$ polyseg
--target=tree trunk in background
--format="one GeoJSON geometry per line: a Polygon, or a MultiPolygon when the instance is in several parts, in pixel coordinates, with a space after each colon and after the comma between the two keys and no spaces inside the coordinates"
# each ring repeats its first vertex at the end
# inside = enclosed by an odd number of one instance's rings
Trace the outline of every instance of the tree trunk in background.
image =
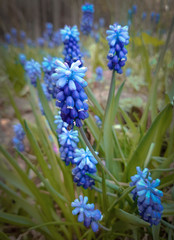
{"type": "Polygon", "coordinates": [[[41,32],[43,32],[45,27],[45,23],[47,22],[47,10],[46,12],[47,6],[47,0],[40,0],[40,4],[41,8],[40,11],[41,9],[41,32]]]}
{"type": "Polygon", "coordinates": [[[53,0],[53,19],[54,29],[57,30],[60,25],[60,19],[61,11],[60,11],[61,9],[60,0],[53,0]]]}
{"type": "Polygon", "coordinates": [[[32,8],[31,15],[35,17],[33,18],[32,18],[34,34],[33,38],[34,36],[34,40],[35,39],[40,36],[40,9],[39,0],[30,0],[32,4],[32,8]]]}

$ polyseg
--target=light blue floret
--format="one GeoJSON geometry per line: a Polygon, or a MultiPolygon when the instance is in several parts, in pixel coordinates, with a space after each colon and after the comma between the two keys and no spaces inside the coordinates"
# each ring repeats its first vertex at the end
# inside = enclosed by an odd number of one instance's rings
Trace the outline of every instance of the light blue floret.
{"type": "Polygon", "coordinates": [[[63,88],[68,82],[68,86],[71,91],[76,90],[76,86],[74,82],[76,81],[78,83],[83,87],[87,86],[87,82],[82,78],[84,77],[87,70],[87,68],[85,67],[78,67],[82,64],[81,63],[79,60],[71,64],[71,67],[67,66],[69,65],[65,63],[60,62],[62,61],[57,60],[56,63],[58,67],[56,69],[56,74],[53,75],[55,76],[51,76],[55,79],[57,79],[57,84],[56,82],[57,87],[63,88]]]}

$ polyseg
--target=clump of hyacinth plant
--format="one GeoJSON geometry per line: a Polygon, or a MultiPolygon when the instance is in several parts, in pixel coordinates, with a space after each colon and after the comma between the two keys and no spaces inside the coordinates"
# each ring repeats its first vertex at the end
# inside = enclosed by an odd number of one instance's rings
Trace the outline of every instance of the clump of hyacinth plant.
{"type": "Polygon", "coordinates": [[[93,4],[85,3],[86,4],[82,5],[82,12],[81,27],[81,32],[85,35],[89,35],[91,33],[93,24],[94,12],[94,8],[93,4]]]}
{"type": "Polygon", "coordinates": [[[65,26],[64,29],[61,29],[60,32],[64,46],[63,55],[65,56],[64,60],[70,67],[72,63],[78,60],[80,60],[82,65],[81,56],[81,54],[79,44],[78,46],[79,36],[80,34],[78,30],[77,26],[69,27],[70,26],[65,26]]]}
{"type": "Polygon", "coordinates": [[[66,62],[62,63],[61,61],[57,60],[56,63],[58,67],[55,69],[56,73],[52,75],[52,79],[53,79],[57,81],[56,85],[58,89],[58,92],[56,98],[57,100],[55,105],[61,109],[61,117],[64,122],[68,123],[69,126],[72,127],[76,124],[77,128],[82,126],[82,124],[81,120],[87,119],[88,115],[88,105],[86,102],[88,98],[83,88],[87,86],[87,82],[82,78],[84,77],[87,70],[87,68],[85,67],[78,67],[82,64],[79,60],[73,63],[72,63],[70,67],[69,66],[66,62]]]}

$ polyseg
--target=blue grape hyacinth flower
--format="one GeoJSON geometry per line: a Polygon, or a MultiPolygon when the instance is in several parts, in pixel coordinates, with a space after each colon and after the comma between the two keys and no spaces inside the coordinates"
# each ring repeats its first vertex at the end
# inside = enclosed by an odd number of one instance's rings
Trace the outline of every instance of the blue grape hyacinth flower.
{"type": "Polygon", "coordinates": [[[13,125],[13,130],[15,135],[12,140],[14,145],[14,146],[18,151],[23,152],[25,149],[23,141],[25,136],[25,133],[21,124],[17,124],[13,125]]]}
{"type": "Polygon", "coordinates": [[[82,127],[82,123],[81,120],[87,119],[88,115],[88,104],[85,102],[89,99],[88,98],[83,88],[87,86],[87,82],[82,78],[84,77],[87,70],[87,68],[85,67],[78,67],[82,64],[79,60],[71,64],[70,68],[67,63],[63,63],[57,59],[56,63],[58,67],[56,69],[56,73],[52,75],[52,80],[53,78],[56,82],[57,80],[56,85],[58,87],[58,91],[59,91],[56,97],[57,99],[56,106],[60,108],[61,110],[61,116],[63,121],[66,122],[73,128],[73,127],[75,123],[77,127],[82,127]]]}
{"type": "Polygon", "coordinates": [[[77,149],[75,150],[74,159],[74,163],[81,169],[82,169],[87,165],[89,169],[89,171],[92,170],[96,170],[96,164],[98,163],[96,159],[94,157],[90,151],[88,147],[86,147],[86,150],[82,149],[77,149]]]}
{"type": "Polygon", "coordinates": [[[94,117],[97,125],[99,129],[100,128],[102,127],[102,122],[100,118],[96,115],[94,117]]]}
{"type": "Polygon", "coordinates": [[[103,77],[103,71],[102,66],[101,68],[100,66],[96,68],[96,81],[101,81],[103,77]]]}
{"type": "Polygon", "coordinates": [[[11,42],[11,35],[9,33],[5,33],[5,40],[7,44],[10,44],[11,42]]]}
{"type": "Polygon", "coordinates": [[[68,164],[73,163],[74,158],[74,154],[76,147],[77,149],[77,144],[79,141],[78,135],[78,131],[70,130],[70,131],[65,127],[67,126],[63,124],[62,130],[58,137],[59,138],[59,142],[61,147],[60,148],[60,154],[61,158],[65,163],[66,165],[70,165],[68,164]]]}
{"type": "Polygon", "coordinates": [[[133,5],[132,8],[132,13],[135,14],[137,13],[137,5],[133,5]]]}
{"type": "Polygon", "coordinates": [[[19,54],[19,61],[22,66],[25,66],[26,61],[26,57],[25,54],[21,54],[23,53],[19,54]]]}
{"type": "Polygon", "coordinates": [[[63,54],[65,56],[64,60],[70,67],[72,63],[78,60],[80,60],[82,65],[81,56],[82,58],[81,54],[79,44],[78,46],[79,36],[80,34],[76,25],[72,27],[66,26],[62,29],[60,31],[63,43],[64,43],[64,47],[63,54]]]}
{"type": "Polygon", "coordinates": [[[80,194],[79,199],[75,199],[74,202],[71,203],[71,206],[75,208],[72,212],[73,215],[78,215],[78,222],[83,222],[84,224],[87,228],[91,226],[92,230],[95,232],[97,232],[99,228],[99,222],[102,218],[102,214],[101,214],[100,210],[96,209],[93,208],[95,208],[94,204],[90,204],[86,202],[88,202],[88,197],[86,196],[83,198],[82,194],[81,196],[80,194]]]}
{"type": "Polygon", "coordinates": [[[12,141],[14,146],[19,152],[23,152],[25,149],[23,142],[18,139],[17,137],[13,137],[12,141]]]}
{"type": "Polygon", "coordinates": [[[142,172],[140,168],[141,167],[137,167],[137,174],[131,177],[132,183],[131,181],[130,186],[137,186],[132,190],[133,198],[135,201],[137,198],[137,202],[138,210],[140,214],[145,221],[149,222],[151,226],[154,225],[158,225],[161,219],[163,208],[162,204],[161,203],[161,197],[163,196],[163,192],[157,189],[156,187],[160,185],[160,181],[159,179],[153,180],[151,176],[150,175],[149,171],[146,167],[142,172]]]}
{"type": "Polygon", "coordinates": [[[26,33],[25,32],[21,30],[20,33],[20,38],[23,42],[26,38],[26,33]]]}
{"type": "MultiPolygon", "coordinates": [[[[97,161],[89,150],[87,146],[86,149],[87,150],[81,149],[77,149],[75,150],[73,163],[77,165],[72,171],[72,173],[74,177],[73,179],[77,186],[81,186],[85,189],[86,189],[95,185],[95,183],[94,179],[93,179],[86,174],[90,173],[88,174],[92,174],[96,173],[96,164],[98,163],[97,161]]],[[[96,153],[97,155],[97,152],[96,153]]]]}
{"type": "Polygon", "coordinates": [[[25,135],[25,133],[21,124],[17,124],[13,125],[13,130],[15,134],[16,137],[21,141],[24,139],[25,135]]]}
{"type": "Polygon", "coordinates": [[[142,15],[142,20],[144,21],[146,18],[147,17],[147,13],[145,12],[143,12],[142,15]]]}
{"type": "Polygon", "coordinates": [[[111,29],[106,31],[106,32],[108,36],[107,37],[110,49],[107,58],[109,59],[108,66],[111,71],[113,69],[118,72],[117,73],[121,74],[123,71],[122,72],[122,67],[124,66],[127,59],[126,54],[127,56],[127,50],[124,45],[128,45],[129,41],[128,26],[126,26],[122,27],[122,26],[116,23],[114,25],[110,25],[109,28],[111,29]]]}
{"type": "Polygon", "coordinates": [[[85,35],[89,35],[91,33],[93,24],[94,12],[94,8],[93,4],[85,3],[86,4],[82,5],[82,12],[81,27],[81,32],[85,35]]]}
{"type": "Polygon", "coordinates": [[[41,37],[37,39],[37,43],[39,47],[44,47],[45,42],[44,38],[41,38],[41,37]]]}
{"type": "Polygon", "coordinates": [[[46,58],[45,56],[42,62],[42,67],[44,74],[44,81],[47,87],[47,89],[49,93],[50,94],[51,94],[53,99],[55,99],[58,92],[56,85],[56,80],[51,77],[54,72],[55,74],[55,70],[57,67],[56,61],[58,58],[53,57],[49,56],[46,58]]]}
{"type": "Polygon", "coordinates": [[[60,111],[59,110],[57,115],[55,115],[55,121],[54,122],[57,126],[57,127],[56,131],[58,135],[62,133],[62,131],[63,127],[67,128],[68,124],[64,122],[63,121],[60,115],[60,111]]]}
{"type": "Polygon", "coordinates": [[[32,85],[35,87],[36,87],[37,83],[37,78],[41,79],[41,68],[40,64],[36,61],[32,59],[31,60],[26,62],[25,67],[24,67],[27,74],[30,80],[32,85]]]}

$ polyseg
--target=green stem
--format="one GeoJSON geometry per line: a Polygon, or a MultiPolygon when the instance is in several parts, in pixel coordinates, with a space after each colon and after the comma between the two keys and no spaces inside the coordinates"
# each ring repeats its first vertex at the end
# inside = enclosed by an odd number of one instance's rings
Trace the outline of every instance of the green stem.
{"type": "Polygon", "coordinates": [[[96,153],[90,143],[86,136],[86,135],[82,127],[79,128],[79,129],[82,136],[86,144],[93,155],[98,162],[99,164],[102,168],[111,178],[119,187],[119,183],[111,173],[104,165],[101,160],[96,153]]]}
{"type": "MultiPolygon", "coordinates": [[[[93,189],[98,192],[103,193],[102,189],[98,188],[94,186],[92,186],[92,190],[93,189]]],[[[117,195],[113,193],[107,192],[106,193],[108,196],[117,197],[117,195]]]]}
{"type": "Polygon", "coordinates": [[[111,102],[115,92],[115,83],[116,85],[115,80],[115,70],[113,70],[112,75],[110,87],[109,93],[108,97],[105,111],[104,119],[105,121],[105,118],[108,112],[111,102]]]}
{"type": "Polygon", "coordinates": [[[105,111],[103,118],[102,127],[100,131],[99,138],[97,144],[97,151],[99,148],[100,143],[102,136],[104,128],[105,120],[105,119],[109,110],[109,108],[111,104],[111,102],[115,92],[115,70],[113,70],[112,75],[110,87],[107,101],[105,111]]]}

